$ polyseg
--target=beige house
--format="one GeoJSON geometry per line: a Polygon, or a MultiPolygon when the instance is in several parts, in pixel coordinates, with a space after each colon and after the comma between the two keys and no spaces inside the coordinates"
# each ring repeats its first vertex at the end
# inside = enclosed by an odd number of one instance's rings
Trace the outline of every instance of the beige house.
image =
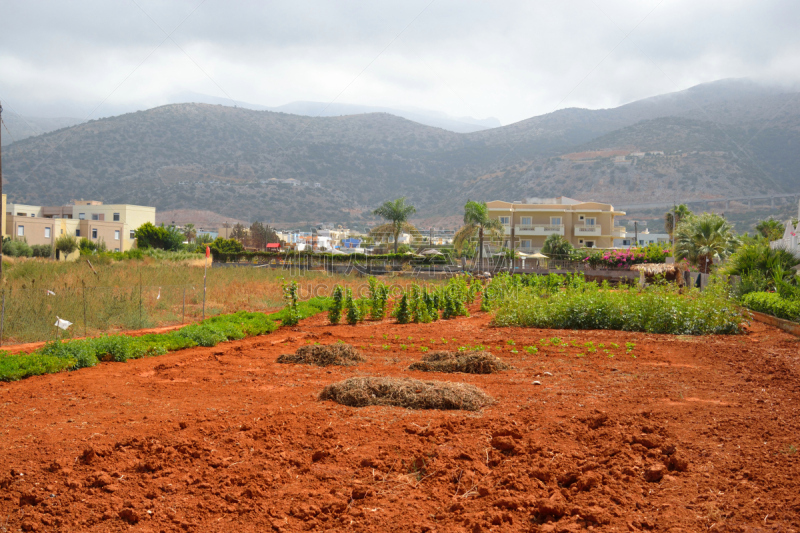
{"type": "Polygon", "coordinates": [[[26,240],[29,245],[44,244],[52,245],[58,237],[66,234],[81,238],[85,237],[97,243],[102,241],[110,251],[127,251],[135,246],[134,231],[147,221],[155,224],[155,208],[151,207],[122,204],[111,204],[107,205],[97,201],[75,201],[74,205],[54,206],[37,206],[21,204],[9,204],[5,206],[6,216],[4,221],[10,236],[15,239],[26,240]]]}
{"type": "Polygon", "coordinates": [[[613,248],[614,239],[624,235],[625,227],[615,226],[615,217],[626,214],[621,211],[615,211],[612,205],[595,202],[584,202],[565,197],[548,199],[528,199],[527,203],[515,202],[493,201],[487,202],[489,217],[500,220],[504,228],[503,246],[509,248],[513,247],[522,252],[532,252],[541,249],[546,238],[552,234],[561,235],[575,247],[604,248],[613,248]]]}

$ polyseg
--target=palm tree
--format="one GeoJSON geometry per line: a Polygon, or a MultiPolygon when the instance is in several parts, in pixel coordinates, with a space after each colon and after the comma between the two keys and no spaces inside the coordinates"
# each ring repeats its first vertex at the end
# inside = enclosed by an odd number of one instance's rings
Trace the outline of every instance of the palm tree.
{"type": "Polygon", "coordinates": [[[493,235],[499,235],[503,227],[498,219],[490,219],[487,206],[484,202],[467,201],[465,206],[464,221],[464,226],[454,235],[453,244],[456,252],[459,253],[466,242],[472,239],[477,234],[479,242],[479,265],[483,265],[483,242],[486,231],[493,235]]]}
{"type": "Polygon", "coordinates": [[[755,227],[756,231],[764,237],[771,241],[777,240],[781,238],[784,232],[784,225],[778,221],[771,218],[770,219],[759,221],[755,227]]]}
{"type": "Polygon", "coordinates": [[[674,230],[681,221],[693,215],[692,211],[684,204],[680,204],[664,214],[664,227],[667,233],[672,236],[674,230]]]}
{"type": "Polygon", "coordinates": [[[403,230],[410,231],[414,233],[419,233],[408,221],[409,217],[416,212],[416,208],[412,205],[406,203],[405,196],[393,201],[386,201],[379,207],[373,211],[374,215],[379,216],[389,221],[389,223],[374,228],[370,233],[374,235],[381,233],[387,233],[391,232],[394,238],[394,252],[397,253],[399,235],[403,230]]]}
{"type": "Polygon", "coordinates": [[[709,273],[712,262],[715,258],[724,259],[734,252],[740,242],[732,227],[724,217],[713,213],[704,213],[700,215],[693,215],[679,223],[676,232],[676,259],[686,259],[699,267],[702,272],[709,273]]]}
{"type": "Polygon", "coordinates": [[[569,259],[571,253],[574,249],[570,242],[560,235],[553,233],[545,239],[542,250],[542,254],[544,254],[551,258],[564,260],[569,259]]]}
{"type": "Polygon", "coordinates": [[[183,231],[184,235],[188,243],[190,243],[196,238],[197,232],[195,228],[195,225],[191,223],[184,224],[183,231]]]}

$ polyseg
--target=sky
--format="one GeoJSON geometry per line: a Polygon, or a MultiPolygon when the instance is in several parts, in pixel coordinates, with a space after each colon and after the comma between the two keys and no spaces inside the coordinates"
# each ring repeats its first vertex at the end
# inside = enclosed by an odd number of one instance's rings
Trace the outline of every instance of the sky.
{"type": "Polygon", "coordinates": [[[457,116],[494,117],[507,124],[567,107],[606,108],[724,78],[742,78],[796,84],[800,75],[800,2],[789,0],[543,0],[474,1],[470,0],[337,1],[107,0],[42,1],[0,0],[0,102],[8,110],[29,116],[95,118],[163,105],[189,92],[266,106],[277,106],[298,100],[431,109],[457,116]]]}

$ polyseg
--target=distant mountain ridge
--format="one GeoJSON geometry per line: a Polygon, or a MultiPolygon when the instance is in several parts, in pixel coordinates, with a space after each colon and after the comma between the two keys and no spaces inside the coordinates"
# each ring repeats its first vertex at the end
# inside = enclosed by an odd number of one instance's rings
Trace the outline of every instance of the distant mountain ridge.
{"type": "Polygon", "coordinates": [[[12,202],[57,204],[72,196],[153,205],[160,210],[186,209],[209,210],[232,218],[301,224],[324,221],[356,224],[371,220],[370,210],[386,199],[407,196],[423,217],[449,219],[460,213],[466,200],[519,199],[564,195],[619,203],[736,196],[797,190],[800,164],[800,98],[794,93],[741,80],[725,80],[604,110],[564,109],[506,126],[461,134],[384,113],[316,117],[205,104],[175,104],[90,122],[15,143],[4,150],[4,175],[12,202]],[[588,152],[614,155],[583,157],[588,152]],[[664,154],[639,156],[642,151],[664,154]]]}

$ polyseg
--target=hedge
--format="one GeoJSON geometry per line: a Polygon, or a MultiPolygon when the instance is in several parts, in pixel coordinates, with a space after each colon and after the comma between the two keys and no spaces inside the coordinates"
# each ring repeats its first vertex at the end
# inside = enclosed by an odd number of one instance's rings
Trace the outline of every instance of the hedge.
{"type": "Polygon", "coordinates": [[[362,262],[371,261],[397,261],[408,262],[413,261],[423,264],[440,264],[449,262],[448,256],[436,256],[423,258],[404,254],[381,254],[371,255],[360,253],[347,254],[313,253],[292,251],[278,252],[243,252],[233,253],[221,252],[213,248],[211,250],[214,261],[219,262],[238,262],[244,260],[249,262],[258,259],[272,260],[277,259],[284,259],[311,258],[315,259],[324,258],[332,262],[341,263],[346,263],[357,260],[362,262]]]}
{"type": "Polygon", "coordinates": [[[800,301],[789,300],[782,298],[778,293],[762,292],[752,292],[743,296],[741,300],[742,305],[751,310],[771,315],[780,318],[800,322],[800,301]]]}

